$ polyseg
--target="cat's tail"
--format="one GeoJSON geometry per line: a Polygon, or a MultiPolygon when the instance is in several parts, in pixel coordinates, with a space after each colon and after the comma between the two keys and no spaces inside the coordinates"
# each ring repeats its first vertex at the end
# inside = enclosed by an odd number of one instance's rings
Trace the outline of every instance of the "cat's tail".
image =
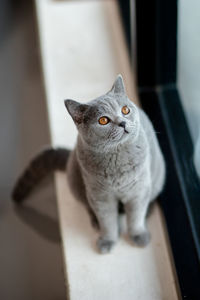
{"type": "Polygon", "coordinates": [[[35,157],[31,161],[28,166],[17,181],[15,185],[12,193],[12,197],[15,202],[19,203],[24,200],[25,197],[27,197],[37,184],[50,173],[57,170],[65,171],[67,162],[69,155],[70,151],[66,149],[62,148],[49,148],[42,151],[35,157]]]}

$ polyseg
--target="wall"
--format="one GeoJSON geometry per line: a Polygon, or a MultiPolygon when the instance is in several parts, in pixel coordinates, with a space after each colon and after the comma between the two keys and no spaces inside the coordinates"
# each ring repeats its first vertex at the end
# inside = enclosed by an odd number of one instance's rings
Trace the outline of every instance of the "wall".
{"type": "Polygon", "coordinates": [[[31,157],[45,144],[50,143],[48,128],[45,99],[39,62],[39,53],[33,10],[30,0],[26,2],[20,1],[7,1],[1,2],[0,19],[0,168],[0,285],[0,299],[4,300],[65,299],[65,293],[62,256],[57,216],[57,209],[53,182],[52,178],[44,183],[26,202],[23,207],[15,207],[11,200],[11,192],[14,182],[31,157]]]}

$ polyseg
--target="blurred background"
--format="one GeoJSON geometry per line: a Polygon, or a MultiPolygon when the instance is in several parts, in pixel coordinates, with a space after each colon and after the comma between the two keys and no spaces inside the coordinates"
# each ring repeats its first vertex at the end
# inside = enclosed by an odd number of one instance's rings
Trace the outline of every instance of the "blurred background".
{"type": "Polygon", "coordinates": [[[5,0],[0,2],[0,140],[0,164],[1,168],[0,179],[0,300],[25,299],[65,299],[64,272],[57,216],[57,209],[54,188],[53,178],[48,179],[39,190],[32,197],[26,207],[19,209],[11,203],[11,191],[16,179],[25,167],[30,159],[42,146],[50,144],[50,140],[41,67],[34,1],[10,1],[5,0]]]}
{"type": "Polygon", "coordinates": [[[200,84],[200,53],[200,23],[199,19],[200,3],[198,0],[193,0],[189,2],[183,0],[179,1],[178,12],[178,51],[177,55],[178,59],[178,84],[184,109],[195,148],[194,158],[195,166],[200,178],[200,84]]]}

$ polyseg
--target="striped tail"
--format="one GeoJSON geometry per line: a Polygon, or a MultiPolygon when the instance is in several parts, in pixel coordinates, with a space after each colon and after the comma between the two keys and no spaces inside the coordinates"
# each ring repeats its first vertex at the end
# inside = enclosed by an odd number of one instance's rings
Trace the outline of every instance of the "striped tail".
{"type": "Polygon", "coordinates": [[[30,163],[23,173],[17,181],[15,185],[12,193],[12,197],[15,202],[19,203],[23,201],[31,192],[38,183],[44,178],[52,172],[58,170],[65,171],[67,162],[69,155],[70,151],[66,149],[62,148],[58,148],[54,149],[50,148],[44,150],[37,155],[30,163]]]}

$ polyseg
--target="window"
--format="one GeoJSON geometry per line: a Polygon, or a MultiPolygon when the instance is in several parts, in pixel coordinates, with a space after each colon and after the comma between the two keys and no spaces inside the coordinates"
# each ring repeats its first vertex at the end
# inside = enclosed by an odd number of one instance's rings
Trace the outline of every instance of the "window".
{"type": "MultiPolygon", "coordinates": [[[[141,103],[153,122],[156,130],[159,134],[159,139],[167,164],[167,179],[165,189],[160,198],[160,202],[164,212],[180,288],[183,298],[192,299],[200,299],[199,285],[200,281],[200,267],[199,263],[200,253],[200,187],[199,180],[196,170],[198,170],[198,150],[193,151],[199,147],[199,131],[194,135],[190,121],[192,117],[188,109],[192,103],[192,95],[185,92],[190,92],[189,86],[183,85],[183,76],[187,77],[189,71],[195,72],[195,68],[191,69],[191,57],[193,56],[193,65],[200,62],[200,50],[199,33],[187,32],[188,27],[193,25],[198,32],[200,20],[197,16],[199,10],[193,6],[198,1],[178,1],[170,0],[166,1],[158,0],[147,1],[143,0],[129,1],[119,1],[126,32],[131,57],[132,57],[131,44],[136,29],[137,52],[136,56],[138,89],[141,103]],[[184,61],[184,52],[183,43],[190,42],[191,36],[195,45],[199,46],[199,50],[191,46],[188,61],[184,61]],[[136,25],[131,21],[136,13],[136,25]],[[194,152],[195,157],[196,169],[194,165],[194,152]],[[128,16],[128,11],[130,11],[130,19],[128,16]],[[196,20],[198,27],[194,25],[196,20]],[[188,36],[183,35],[186,31],[188,36]],[[198,61],[194,61],[195,56],[198,61]],[[185,67],[184,73],[181,71],[185,67]]],[[[198,67],[195,75],[199,75],[198,67]]],[[[200,99],[197,107],[200,108],[200,99]]]]}

